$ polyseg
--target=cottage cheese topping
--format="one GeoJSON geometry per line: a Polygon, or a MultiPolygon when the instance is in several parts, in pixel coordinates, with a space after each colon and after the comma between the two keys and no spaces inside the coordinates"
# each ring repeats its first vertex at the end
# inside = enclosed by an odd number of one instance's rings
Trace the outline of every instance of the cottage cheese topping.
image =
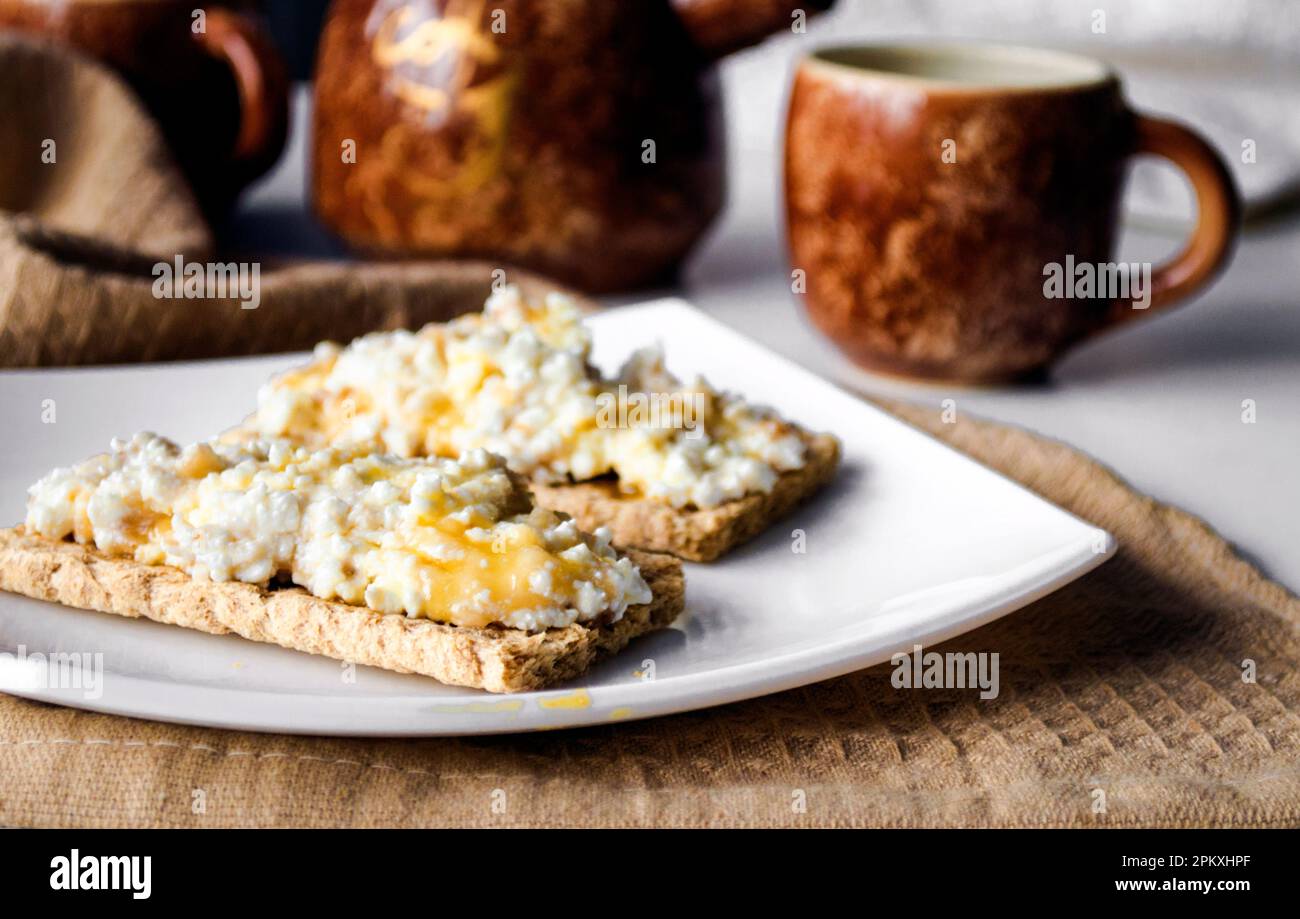
{"type": "Polygon", "coordinates": [[[602,379],[588,363],[592,343],[573,301],[553,293],[540,304],[525,303],[516,287],[494,292],[482,312],[413,332],[369,334],[344,348],[331,344],[318,346],[314,363],[269,382],[259,394],[259,410],[249,424],[262,437],[285,437],[313,446],[357,442],[402,456],[453,456],[478,447],[505,457],[511,469],[542,482],[582,481],[614,472],[623,492],[664,500],[675,506],[708,507],[772,488],[780,472],[803,466],[805,447],[796,429],[771,413],[714,390],[700,379],[685,385],[667,372],[658,348],[637,353],[613,380],[602,379]],[[649,402],[677,410],[655,412],[649,402]]]}
{"type": "Polygon", "coordinates": [[[140,434],[127,443],[114,441],[111,452],[70,468],[56,469],[30,488],[26,527],[42,536],[93,544],[104,553],[183,569],[195,577],[265,584],[286,577],[318,597],[475,628],[495,623],[531,631],[599,619],[618,620],[629,605],[649,602],[652,595],[634,564],[611,549],[607,532],[583,535],[569,519],[532,505],[526,490],[506,471],[503,460],[477,449],[456,460],[405,459],[355,446],[313,450],[284,441],[261,441],[238,445],[207,441],[184,448],[152,434],[140,434]]]}

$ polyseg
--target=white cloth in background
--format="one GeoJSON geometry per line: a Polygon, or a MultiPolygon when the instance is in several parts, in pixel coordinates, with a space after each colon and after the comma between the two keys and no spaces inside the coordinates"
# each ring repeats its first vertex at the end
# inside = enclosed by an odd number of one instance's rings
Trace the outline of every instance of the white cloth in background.
{"type": "MultiPolygon", "coordinates": [[[[1300,195],[1300,0],[840,0],[836,8],[814,25],[818,42],[846,40],[886,41],[908,37],[977,38],[1056,47],[1107,60],[1124,75],[1127,93],[1136,108],[1184,121],[1200,129],[1226,156],[1252,211],[1300,195]],[[1255,163],[1243,162],[1243,141],[1254,141],[1255,163]],[[1094,31],[1098,12],[1104,13],[1104,32],[1094,31]]],[[[1184,182],[1173,169],[1142,164],[1135,172],[1129,196],[1133,210],[1145,217],[1181,222],[1191,217],[1192,204],[1184,182]]]]}

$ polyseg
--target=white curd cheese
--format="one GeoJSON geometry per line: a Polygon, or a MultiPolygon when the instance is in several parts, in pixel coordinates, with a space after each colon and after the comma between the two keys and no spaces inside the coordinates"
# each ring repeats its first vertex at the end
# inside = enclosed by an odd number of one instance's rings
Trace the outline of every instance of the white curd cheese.
{"type": "Polygon", "coordinates": [[[422,330],[371,334],[346,346],[319,345],[313,363],[271,381],[260,391],[258,411],[249,424],[260,436],[289,438],[309,445],[358,444],[404,456],[454,456],[474,448],[505,456],[510,468],[541,483],[580,481],[614,473],[623,492],[662,500],[674,506],[710,507],[751,494],[770,491],[781,472],[802,467],[806,448],[798,430],[770,412],[713,389],[700,379],[685,385],[666,371],[659,348],[638,351],[613,380],[602,379],[590,364],[591,339],[572,300],[554,293],[538,305],[525,302],[517,288],[507,287],[491,295],[483,311],[422,330]]]}
{"type": "Polygon", "coordinates": [[[600,619],[618,620],[630,605],[650,602],[650,591],[634,564],[610,548],[608,531],[585,534],[563,516],[532,506],[526,489],[508,473],[503,460],[482,450],[470,450],[457,460],[404,458],[356,445],[319,449],[273,440],[237,444],[206,442],[183,448],[157,435],[141,434],[77,466],[55,470],[30,487],[26,527],[42,536],[91,544],[107,554],[177,567],[197,578],[263,584],[285,578],[319,596],[388,612],[478,627],[496,624],[533,631],[600,619]]]}

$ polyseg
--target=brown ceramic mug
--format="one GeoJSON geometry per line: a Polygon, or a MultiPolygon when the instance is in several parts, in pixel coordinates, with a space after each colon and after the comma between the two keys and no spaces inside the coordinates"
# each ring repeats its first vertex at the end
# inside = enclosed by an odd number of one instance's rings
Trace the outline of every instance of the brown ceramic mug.
{"type": "Polygon", "coordinates": [[[287,125],[287,82],[282,63],[258,17],[253,3],[197,4],[180,0],[0,0],[0,26],[65,43],[112,66],[126,79],[160,125],[177,160],[208,215],[218,216],[231,205],[239,190],[270,168],[283,148],[287,125]]]}
{"type": "Polygon", "coordinates": [[[321,221],[352,245],[370,254],[481,257],[526,266],[594,292],[650,284],[670,274],[719,211],[724,195],[720,110],[712,60],[779,29],[789,29],[830,0],[359,0],[333,0],[318,53],[313,151],[313,198],[321,221]]]}
{"type": "Polygon", "coordinates": [[[785,161],[787,229],[792,262],[810,317],[848,356],[867,368],[906,375],[964,381],[1006,380],[1041,372],[1067,348],[1105,329],[1181,302],[1207,284],[1228,262],[1239,224],[1240,200],[1224,161],[1198,134],[1173,122],[1134,113],[1124,101],[1118,77],[1100,61],[1064,53],[985,43],[821,49],[803,61],[796,75],[789,107],[785,161]],[[1138,153],[1163,156],[1185,171],[1196,193],[1199,215],[1188,244],[1167,265],[1124,268],[1112,261],[1120,200],[1128,163],[1138,153]]]}

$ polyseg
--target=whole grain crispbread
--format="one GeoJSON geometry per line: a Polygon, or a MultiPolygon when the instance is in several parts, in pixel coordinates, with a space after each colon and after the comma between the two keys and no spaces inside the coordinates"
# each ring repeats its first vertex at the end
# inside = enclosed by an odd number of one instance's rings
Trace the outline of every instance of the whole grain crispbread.
{"type": "MultiPolygon", "coordinates": [[[[574,483],[552,484],[528,481],[536,504],[572,516],[582,530],[591,531],[602,525],[611,528],[613,544],[620,550],[634,548],[649,552],[670,554],[688,561],[711,562],[757,536],[815,494],[834,477],[840,458],[840,444],[832,434],[801,432],[807,448],[805,466],[782,473],[771,492],[751,494],[711,508],[675,508],[665,501],[621,493],[614,477],[574,483]]],[[[235,442],[257,439],[250,420],[221,434],[222,439],[235,442]]]]}
{"type": "Polygon", "coordinates": [[[584,531],[607,525],[612,531],[614,545],[671,554],[690,561],[709,562],[758,535],[833,479],[841,454],[838,440],[829,434],[806,434],[806,463],[802,468],[782,473],[773,489],[765,494],[753,494],[709,509],[679,509],[661,501],[620,494],[615,481],[598,481],[560,485],[531,484],[537,504],[572,516],[584,531]]]}
{"type": "Polygon", "coordinates": [[[634,551],[626,553],[638,565],[654,596],[650,603],[631,607],[617,623],[592,627],[578,624],[536,633],[504,628],[464,628],[320,599],[299,588],[267,589],[246,583],[197,581],[181,570],[112,557],[80,544],[37,537],[18,528],[0,530],[0,589],[79,608],[168,623],[214,634],[236,634],[248,639],[399,672],[423,674],[445,683],[501,692],[536,690],[579,676],[597,659],[621,650],[632,638],[668,626],[684,608],[684,581],[680,562],[668,556],[634,551]]]}

